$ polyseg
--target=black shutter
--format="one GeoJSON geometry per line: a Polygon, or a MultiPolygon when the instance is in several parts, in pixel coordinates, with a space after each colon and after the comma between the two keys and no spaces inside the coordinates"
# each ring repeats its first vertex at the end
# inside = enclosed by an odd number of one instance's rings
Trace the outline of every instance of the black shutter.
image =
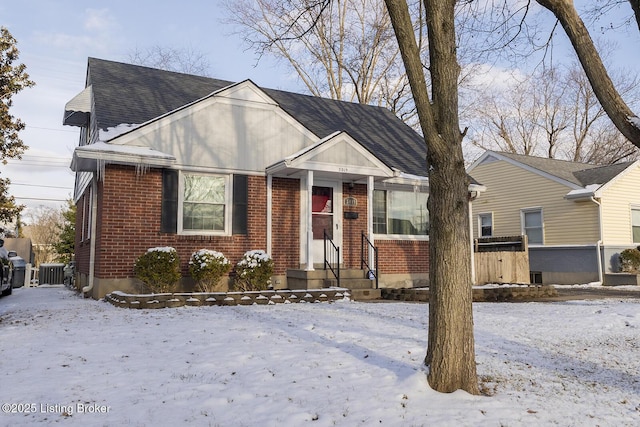
{"type": "Polygon", "coordinates": [[[161,227],[161,232],[168,233],[177,233],[178,198],[178,170],[163,169],[162,186],[161,227]]]}
{"type": "Polygon", "coordinates": [[[248,208],[248,176],[244,175],[233,175],[233,190],[232,223],[232,234],[247,234],[248,208]]]}

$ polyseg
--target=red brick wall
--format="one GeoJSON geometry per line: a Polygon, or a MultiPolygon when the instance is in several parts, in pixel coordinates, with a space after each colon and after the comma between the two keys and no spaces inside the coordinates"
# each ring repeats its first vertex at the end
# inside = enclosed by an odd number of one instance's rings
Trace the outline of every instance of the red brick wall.
{"type": "Polygon", "coordinates": [[[380,272],[384,274],[407,273],[428,273],[429,269],[429,241],[407,240],[376,240],[375,244],[378,248],[378,259],[380,272]]]}
{"type": "MultiPolygon", "coordinates": [[[[151,169],[142,174],[136,174],[135,168],[127,166],[108,166],[98,186],[98,227],[96,239],[97,247],[95,270],[96,278],[124,278],[133,277],[133,266],[136,258],[143,254],[148,248],[160,246],[170,246],[177,249],[181,262],[183,276],[188,274],[188,261],[194,251],[204,248],[220,251],[234,264],[239,261],[245,251],[257,249],[266,249],[266,177],[249,176],[248,235],[218,236],[188,236],[160,232],[162,179],[162,171],[158,169],[151,169]]],[[[77,243],[76,256],[80,273],[88,273],[89,241],[77,243]]],[[[77,220],[78,224],[83,223],[80,214],[77,220]]]]}
{"type": "Polygon", "coordinates": [[[363,184],[355,184],[352,189],[348,183],[343,183],[343,198],[352,197],[357,200],[357,206],[353,207],[343,206],[343,212],[355,212],[359,215],[357,219],[342,219],[343,229],[343,262],[346,268],[360,268],[361,252],[361,236],[363,232],[367,235],[367,186],[363,184]]]}
{"type": "Polygon", "coordinates": [[[290,179],[273,177],[273,181],[272,202],[273,206],[272,217],[272,249],[276,274],[283,274],[287,268],[298,268],[300,261],[300,231],[300,181],[297,179],[290,179]]]}

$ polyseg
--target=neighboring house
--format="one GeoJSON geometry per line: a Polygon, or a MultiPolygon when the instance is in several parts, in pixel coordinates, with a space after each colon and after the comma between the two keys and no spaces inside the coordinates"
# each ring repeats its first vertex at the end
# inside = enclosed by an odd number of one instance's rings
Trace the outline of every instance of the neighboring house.
{"type": "Polygon", "coordinates": [[[530,265],[532,281],[548,284],[569,284],[613,281],[613,277],[606,274],[619,272],[618,255],[622,250],[640,245],[640,161],[602,166],[506,153],[487,151],[466,171],[488,188],[472,205],[472,223],[475,237],[523,235],[528,236],[530,265]]]}
{"type": "Polygon", "coordinates": [[[371,251],[361,246],[363,234],[378,248],[380,286],[426,285],[428,278],[429,217],[426,206],[429,184],[424,176],[426,148],[422,138],[387,109],[262,88],[248,80],[237,83],[90,58],[88,62],[86,88],[65,106],[64,124],[81,127],[79,146],[74,150],[71,168],[76,172],[75,200],[77,204],[76,264],[81,286],[97,299],[114,290],[136,291],[133,269],[134,261],[150,247],[171,246],[178,250],[184,276],[191,253],[203,247],[220,251],[235,265],[247,250],[262,249],[271,254],[275,263],[274,288],[300,288],[300,272],[310,272],[324,267],[323,231],[327,231],[340,250],[340,264],[347,269],[361,269],[361,258],[369,259],[371,251]]]}

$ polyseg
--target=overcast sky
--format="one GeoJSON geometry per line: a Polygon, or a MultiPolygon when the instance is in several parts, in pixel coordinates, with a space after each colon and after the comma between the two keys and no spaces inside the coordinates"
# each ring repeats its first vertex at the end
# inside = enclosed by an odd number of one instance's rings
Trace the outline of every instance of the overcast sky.
{"type": "MultiPolygon", "coordinates": [[[[63,106],[84,88],[87,58],[92,57],[127,62],[133,50],[156,46],[191,49],[205,54],[211,65],[210,76],[231,81],[251,79],[260,86],[304,93],[304,88],[286,67],[264,58],[257,63],[255,54],[245,49],[239,36],[232,34],[233,29],[221,23],[223,17],[221,0],[183,0],[179,2],[168,2],[141,0],[80,1],[76,0],[24,0],[0,3],[0,25],[6,26],[16,39],[20,53],[19,62],[27,65],[27,72],[37,85],[15,96],[12,114],[27,122],[27,128],[20,135],[29,148],[21,161],[11,161],[9,165],[2,167],[2,177],[8,177],[13,181],[9,192],[30,209],[40,206],[59,206],[72,195],[74,176],[69,167],[71,155],[78,142],[79,128],[62,126],[63,106]]],[[[628,33],[623,30],[620,35],[626,47],[617,55],[619,61],[638,68],[639,32],[632,27],[628,33]]]]}

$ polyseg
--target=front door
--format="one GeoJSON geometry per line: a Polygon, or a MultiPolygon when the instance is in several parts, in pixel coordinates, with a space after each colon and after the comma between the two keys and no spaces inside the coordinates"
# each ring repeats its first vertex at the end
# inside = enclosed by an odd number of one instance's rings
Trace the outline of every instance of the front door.
{"type": "Polygon", "coordinates": [[[341,189],[339,183],[318,181],[312,188],[312,222],[313,244],[312,248],[313,254],[314,265],[320,267],[324,262],[324,236],[325,232],[338,248],[342,245],[341,214],[341,189]]]}

